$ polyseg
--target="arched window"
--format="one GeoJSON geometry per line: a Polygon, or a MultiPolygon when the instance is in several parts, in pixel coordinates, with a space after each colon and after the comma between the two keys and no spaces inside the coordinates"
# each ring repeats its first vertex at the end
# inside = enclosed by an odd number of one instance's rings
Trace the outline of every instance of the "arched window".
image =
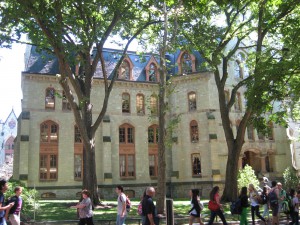
{"type": "Polygon", "coordinates": [[[158,64],[156,60],[152,55],[151,57],[145,68],[146,74],[146,81],[157,82],[159,81],[159,79],[158,64]]]}
{"type": "Polygon", "coordinates": [[[67,99],[64,91],[63,90],[62,103],[62,110],[68,111],[71,110],[71,106],[67,99]]]}
{"type": "Polygon", "coordinates": [[[190,122],[190,130],[191,142],[198,142],[199,138],[198,133],[198,125],[196,121],[194,120],[190,122]]]}
{"type": "Polygon", "coordinates": [[[156,116],[158,113],[158,105],[157,96],[153,94],[153,95],[150,96],[150,112],[152,116],[156,116]]]}
{"type": "Polygon", "coordinates": [[[120,177],[123,178],[131,178],[135,177],[135,150],[134,139],[135,141],[134,127],[129,124],[124,124],[119,127],[119,165],[120,177]]]}
{"type": "Polygon", "coordinates": [[[201,165],[200,154],[196,153],[191,155],[192,171],[192,175],[195,176],[201,176],[201,165]]]}
{"type": "Polygon", "coordinates": [[[193,111],[197,110],[196,95],[196,93],[194,92],[190,92],[188,95],[189,111],[193,111]]]}
{"type": "Polygon", "coordinates": [[[122,112],[125,113],[130,113],[130,95],[127,93],[123,93],[122,96],[122,112]]]}
{"type": "Polygon", "coordinates": [[[55,89],[53,88],[47,88],[45,94],[45,109],[50,109],[54,110],[55,108],[55,89]]]}
{"type": "Polygon", "coordinates": [[[145,113],[145,106],[144,95],[142,94],[137,94],[136,99],[136,106],[137,114],[140,115],[144,115],[145,113]]]}
{"type": "Polygon", "coordinates": [[[45,121],[47,122],[43,122],[40,126],[40,150],[39,171],[39,176],[40,180],[57,180],[58,170],[58,142],[59,126],[55,123],[52,121],[45,121]]]}
{"type": "Polygon", "coordinates": [[[150,177],[157,177],[158,175],[158,135],[158,125],[153,125],[148,128],[148,143],[149,161],[149,173],[150,177]]]}
{"type": "Polygon", "coordinates": [[[190,54],[186,51],[182,51],[179,55],[178,60],[177,58],[178,69],[178,73],[181,74],[187,74],[192,72],[196,72],[196,68],[195,64],[196,60],[195,56],[192,54],[190,54]]]}
{"type": "Polygon", "coordinates": [[[118,78],[121,79],[128,80],[132,80],[132,73],[133,65],[129,57],[126,56],[121,65],[119,69],[119,73],[118,78]]]}

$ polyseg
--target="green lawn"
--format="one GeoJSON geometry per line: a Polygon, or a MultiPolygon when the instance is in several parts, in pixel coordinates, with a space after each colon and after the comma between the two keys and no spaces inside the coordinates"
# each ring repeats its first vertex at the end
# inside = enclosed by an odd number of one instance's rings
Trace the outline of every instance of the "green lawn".
{"type": "MultiPolygon", "coordinates": [[[[71,209],[70,206],[75,204],[79,201],[61,200],[40,200],[38,204],[40,205],[39,210],[34,213],[30,213],[31,220],[35,218],[36,221],[43,221],[66,220],[76,220],[77,216],[76,209],[71,209]]],[[[103,206],[99,207],[99,206],[94,209],[94,216],[95,220],[115,220],[116,216],[116,201],[103,201],[103,206]]],[[[188,200],[175,200],[173,203],[175,217],[184,218],[188,218],[188,211],[190,208],[190,204],[188,200]]],[[[138,201],[132,200],[132,208],[127,218],[139,218],[139,215],[137,213],[137,209],[138,201]]],[[[229,203],[225,207],[225,216],[228,221],[233,220],[238,220],[238,216],[232,216],[229,211],[229,203]]],[[[204,209],[202,214],[207,222],[210,213],[207,207],[207,201],[204,201],[205,205],[204,209]]]]}

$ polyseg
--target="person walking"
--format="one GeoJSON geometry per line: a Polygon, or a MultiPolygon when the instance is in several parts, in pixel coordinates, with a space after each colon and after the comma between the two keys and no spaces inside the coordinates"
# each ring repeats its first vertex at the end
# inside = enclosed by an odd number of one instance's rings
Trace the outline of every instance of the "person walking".
{"type": "Polygon", "coordinates": [[[249,184],[249,188],[248,186],[249,192],[249,196],[251,207],[252,224],[254,225],[255,223],[255,215],[259,218],[266,224],[266,220],[260,215],[259,206],[258,200],[260,197],[258,193],[253,184],[249,184]]]}
{"type": "Polygon", "coordinates": [[[240,198],[241,202],[242,211],[241,214],[240,221],[240,225],[248,225],[247,217],[248,209],[247,209],[249,206],[247,192],[247,187],[242,187],[239,198],[240,198]]]}
{"type": "Polygon", "coordinates": [[[15,196],[12,196],[9,200],[9,202],[14,202],[14,204],[11,208],[10,210],[6,210],[6,217],[11,223],[11,225],[20,225],[20,216],[22,205],[22,200],[21,196],[22,192],[22,187],[18,186],[14,189],[15,196]]]}
{"type": "Polygon", "coordinates": [[[266,220],[267,222],[269,219],[269,212],[268,197],[268,188],[269,187],[265,186],[263,187],[263,191],[261,195],[262,202],[264,211],[263,210],[262,218],[263,216],[266,220]]]}
{"type": "Polygon", "coordinates": [[[293,189],[291,189],[290,193],[292,198],[292,204],[291,217],[292,221],[288,224],[291,225],[299,225],[299,203],[300,193],[299,189],[297,192],[293,189]]]}
{"type": "Polygon", "coordinates": [[[272,225],[279,225],[279,220],[278,216],[279,212],[279,206],[278,202],[279,196],[279,191],[277,187],[277,183],[276,181],[272,181],[272,187],[269,192],[268,196],[269,200],[269,205],[272,211],[272,225]]]}
{"type": "Polygon", "coordinates": [[[12,202],[7,205],[5,205],[5,199],[4,194],[8,189],[8,184],[6,180],[5,179],[1,179],[0,182],[0,225],[7,225],[5,215],[5,211],[10,209],[14,204],[14,202],[12,202]]]}
{"type": "Polygon", "coordinates": [[[279,215],[280,217],[280,213],[284,210],[282,209],[283,203],[286,199],[286,192],[282,187],[282,183],[278,182],[277,185],[277,187],[279,191],[279,197],[278,201],[279,205],[279,215]]]}
{"type": "Polygon", "coordinates": [[[204,224],[201,219],[201,212],[200,201],[199,190],[197,189],[192,189],[189,191],[189,195],[191,198],[191,209],[189,211],[189,216],[190,214],[189,221],[189,225],[192,225],[194,220],[197,219],[200,224],[200,225],[204,225],[204,224]]]}
{"type": "Polygon", "coordinates": [[[213,224],[213,222],[216,216],[220,216],[219,217],[222,221],[224,225],[227,225],[227,223],[224,215],[222,211],[222,204],[220,203],[219,188],[218,186],[214,186],[210,193],[210,200],[211,204],[215,205],[213,211],[211,208],[210,211],[211,211],[210,218],[208,224],[209,225],[213,224]]]}
{"type": "Polygon", "coordinates": [[[87,190],[82,190],[81,195],[82,193],[82,198],[81,202],[74,206],[71,206],[71,208],[75,208],[78,209],[79,215],[79,225],[94,225],[93,220],[93,210],[92,203],[90,197],[90,192],[87,190]]]}
{"type": "Polygon", "coordinates": [[[125,224],[125,220],[127,215],[126,204],[126,196],[123,191],[124,191],[122,186],[118,185],[115,190],[118,195],[117,202],[117,214],[116,225],[121,225],[125,224]]]}
{"type": "Polygon", "coordinates": [[[144,217],[145,215],[145,220],[144,220],[142,225],[159,225],[159,217],[158,219],[156,208],[153,201],[153,198],[155,194],[155,190],[154,187],[147,187],[146,191],[146,195],[143,200],[142,205],[142,209],[144,217]]]}

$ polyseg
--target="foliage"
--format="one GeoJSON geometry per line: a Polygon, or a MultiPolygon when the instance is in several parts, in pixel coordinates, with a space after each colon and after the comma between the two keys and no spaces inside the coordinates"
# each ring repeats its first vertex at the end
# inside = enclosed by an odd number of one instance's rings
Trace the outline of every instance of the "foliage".
{"type": "Polygon", "coordinates": [[[250,185],[248,184],[253,184],[255,188],[258,188],[259,186],[259,181],[256,175],[255,176],[255,172],[250,165],[245,165],[245,167],[243,169],[239,170],[237,181],[238,181],[238,188],[240,191],[242,187],[247,187],[250,185]]]}
{"type": "Polygon", "coordinates": [[[14,190],[15,187],[17,186],[21,186],[22,188],[22,194],[21,196],[23,201],[22,204],[22,214],[23,214],[27,217],[31,217],[33,213],[33,211],[35,211],[39,209],[38,197],[37,192],[35,189],[30,189],[26,187],[25,188],[25,184],[17,180],[10,179],[8,183],[9,187],[9,188],[5,195],[6,197],[7,198],[8,198],[15,195],[14,190]]]}
{"type": "Polygon", "coordinates": [[[283,174],[284,184],[286,190],[290,190],[292,188],[296,190],[300,182],[300,177],[298,177],[297,172],[293,167],[287,167],[284,172],[283,174]]]}

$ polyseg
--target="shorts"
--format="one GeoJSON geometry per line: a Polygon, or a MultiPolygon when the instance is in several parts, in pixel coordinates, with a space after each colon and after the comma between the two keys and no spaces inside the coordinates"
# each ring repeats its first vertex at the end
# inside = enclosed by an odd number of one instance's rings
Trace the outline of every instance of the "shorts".
{"type": "Polygon", "coordinates": [[[200,217],[200,212],[199,214],[197,213],[198,214],[190,213],[191,216],[196,217],[200,217]]]}
{"type": "Polygon", "coordinates": [[[278,204],[276,205],[271,206],[272,214],[272,216],[278,216],[279,210],[279,205],[278,204]]]}

